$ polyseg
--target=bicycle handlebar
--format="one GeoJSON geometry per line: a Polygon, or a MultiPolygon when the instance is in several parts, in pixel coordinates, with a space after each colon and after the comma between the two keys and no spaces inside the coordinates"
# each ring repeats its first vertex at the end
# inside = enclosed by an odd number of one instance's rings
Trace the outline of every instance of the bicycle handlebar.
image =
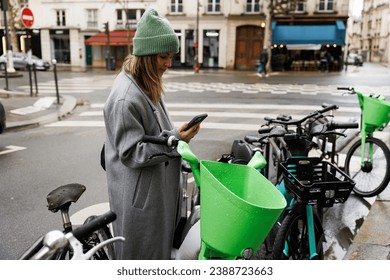
{"type": "Polygon", "coordinates": [[[293,125],[297,126],[301,124],[305,121],[311,118],[322,114],[329,111],[333,110],[338,109],[338,106],[336,105],[327,105],[324,109],[318,110],[298,120],[287,120],[289,121],[279,120],[275,119],[266,117],[264,118],[268,123],[269,124],[273,123],[285,125],[290,126],[288,125],[293,125]]]}
{"type": "Polygon", "coordinates": [[[339,129],[349,129],[358,128],[359,126],[360,125],[356,122],[344,123],[334,122],[330,122],[328,126],[329,131],[330,130],[339,129]]]}
{"type": "Polygon", "coordinates": [[[313,127],[309,133],[311,136],[326,135],[333,134],[345,136],[347,136],[342,133],[333,130],[339,129],[343,129],[358,128],[359,124],[354,122],[348,123],[330,122],[322,124],[319,124],[313,127]]]}
{"type": "Polygon", "coordinates": [[[176,148],[179,140],[174,136],[173,135],[169,136],[158,136],[144,135],[142,139],[143,142],[157,144],[161,145],[165,145],[172,149],[176,148]]]}
{"type": "Polygon", "coordinates": [[[269,133],[273,128],[274,127],[263,127],[259,129],[258,128],[258,133],[261,134],[269,133]]]}
{"type": "Polygon", "coordinates": [[[348,87],[337,87],[337,90],[342,90],[353,91],[354,89],[354,88],[350,86],[348,87]]]}
{"type": "Polygon", "coordinates": [[[88,236],[101,227],[107,225],[112,222],[116,219],[116,215],[113,211],[109,211],[97,217],[91,221],[77,228],[72,232],[75,237],[79,240],[81,240],[88,236]]]}

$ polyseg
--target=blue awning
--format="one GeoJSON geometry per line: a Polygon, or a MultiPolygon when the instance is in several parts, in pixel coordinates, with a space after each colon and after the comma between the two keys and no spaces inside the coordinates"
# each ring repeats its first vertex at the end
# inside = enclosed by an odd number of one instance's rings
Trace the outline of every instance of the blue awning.
{"type": "Polygon", "coordinates": [[[323,45],[328,44],[345,45],[345,39],[346,31],[345,24],[341,21],[336,21],[335,24],[317,25],[280,25],[274,22],[272,24],[272,44],[283,44],[285,45],[290,44],[321,44],[323,45]]]}

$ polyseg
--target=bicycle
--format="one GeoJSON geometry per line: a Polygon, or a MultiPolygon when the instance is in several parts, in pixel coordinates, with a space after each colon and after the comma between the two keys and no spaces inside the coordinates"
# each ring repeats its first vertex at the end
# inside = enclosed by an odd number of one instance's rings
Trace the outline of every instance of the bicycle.
{"type": "MultiPolygon", "coordinates": [[[[201,242],[199,251],[197,255],[199,260],[213,259],[224,260],[249,259],[259,248],[275,222],[286,206],[286,202],[283,197],[273,186],[269,181],[256,170],[265,164],[263,156],[259,153],[255,153],[248,165],[230,164],[217,161],[199,160],[187,143],[174,137],[144,136],[142,141],[158,144],[162,144],[177,150],[184,160],[188,162],[191,168],[195,183],[200,194],[200,210],[201,214],[200,225],[200,232],[201,242]]],[[[193,221],[190,214],[188,222],[193,221]]]]}
{"type": "Polygon", "coordinates": [[[70,260],[85,260],[92,259],[99,251],[117,241],[124,241],[124,237],[116,237],[105,240],[93,247],[86,246],[83,240],[87,239],[97,231],[106,227],[110,223],[115,220],[116,216],[114,212],[109,211],[104,214],[94,218],[72,231],[66,233],[58,230],[54,230],[47,233],[36,242],[21,256],[20,260],[48,260],[57,259],[57,257],[63,255],[64,251],[72,252],[70,260]]]}
{"type": "MultiPolygon", "coordinates": [[[[317,143],[313,141],[314,137],[320,137],[324,139],[340,133],[333,130],[340,128],[355,128],[357,123],[339,123],[329,122],[324,113],[338,108],[334,104],[321,110],[314,112],[299,120],[294,120],[290,117],[285,116],[275,119],[267,118],[267,128],[260,128],[259,133],[264,134],[260,137],[246,136],[244,141],[265,149],[267,155],[268,145],[273,147],[271,160],[277,161],[277,172],[284,176],[278,180],[277,188],[283,193],[289,205],[278,221],[272,253],[274,259],[323,259],[323,252],[322,243],[324,239],[324,232],[322,226],[322,207],[331,207],[335,203],[344,203],[351,192],[354,182],[335,166],[323,160],[321,156],[314,158],[308,156],[310,151],[314,148],[318,148],[317,143]],[[289,127],[294,126],[294,130],[289,127]]],[[[322,145],[320,149],[324,149],[326,145],[322,145]]],[[[270,154],[268,151],[268,159],[270,154]]]]}
{"type": "Polygon", "coordinates": [[[380,95],[365,95],[352,87],[339,87],[336,89],[347,91],[347,94],[356,94],[358,99],[361,110],[360,131],[360,139],[353,143],[347,153],[344,166],[345,172],[355,180],[356,184],[353,190],[356,194],[362,197],[372,197],[381,193],[389,183],[390,179],[390,151],[386,144],[378,138],[374,137],[374,132],[383,130],[390,121],[390,103],[386,101],[384,96],[380,95]]]}
{"type": "MultiPolygon", "coordinates": [[[[77,235],[78,227],[74,230],[70,219],[69,210],[71,204],[76,202],[87,188],[85,186],[77,183],[73,183],[58,187],[52,191],[47,196],[48,210],[55,213],[60,211],[63,223],[63,231],[56,231],[52,233],[48,233],[48,236],[39,238],[33,245],[33,249],[29,249],[20,259],[29,259],[36,250],[41,249],[42,246],[50,246],[43,243],[46,239],[50,239],[51,235],[56,241],[57,239],[67,240],[71,247],[65,246],[58,248],[48,258],[59,260],[73,259],[75,254],[71,236],[67,234],[76,232],[77,235]]],[[[93,252],[90,258],[97,260],[109,260],[115,258],[114,246],[111,242],[106,243],[107,240],[112,240],[113,238],[108,225],[100,225],[95,230],[90,232],[90,234],[83,234],[76,238],[81,242],[84,253],[89,252],[93,252]],[[104,244],[104,246],[100,246],[100,244],[104,244]]],[[[98,217],[96,216],[89,216],[80,227],[82,228],[86,225],[92,223],[94,224],[98,217]]],[[[110,215],[110,219],[116,218],[114,216],[110,215]]]]}

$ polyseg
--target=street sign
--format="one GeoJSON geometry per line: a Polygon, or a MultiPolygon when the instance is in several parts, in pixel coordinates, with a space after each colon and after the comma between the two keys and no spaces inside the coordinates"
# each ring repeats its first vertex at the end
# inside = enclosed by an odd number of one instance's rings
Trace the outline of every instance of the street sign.
{"type": "Polygon", "coordinates": [[[21,20],[23,25],[27,28],[31,28],[33,25],[34,21],[34,17],[32,11],[28,8],[26,7],[22,9],[21,14],[21,20]]]}

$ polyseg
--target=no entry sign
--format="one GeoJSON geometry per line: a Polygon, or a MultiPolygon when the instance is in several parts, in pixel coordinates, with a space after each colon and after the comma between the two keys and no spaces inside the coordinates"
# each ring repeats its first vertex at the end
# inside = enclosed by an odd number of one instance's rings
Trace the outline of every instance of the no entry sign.
{"type": "Polygon", "coordinates": [[[22,9],[21,14],[21,20],[23,25],[27,28],[31,28],[33,25],[34,21],[34,17],[32,11],[28,8],[26,7],[22,9]]]}

